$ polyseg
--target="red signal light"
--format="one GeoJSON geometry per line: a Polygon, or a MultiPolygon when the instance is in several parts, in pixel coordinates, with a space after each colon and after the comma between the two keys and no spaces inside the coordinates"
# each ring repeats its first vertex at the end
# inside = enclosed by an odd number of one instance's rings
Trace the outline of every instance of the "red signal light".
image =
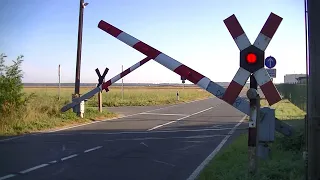
{"type": "Polygon", "coordinates": [[[253,53],[249,53],[248,55],[247,53],[246,60],[248,64],[253,64],[257,62],[257,56],[253,53]]]}

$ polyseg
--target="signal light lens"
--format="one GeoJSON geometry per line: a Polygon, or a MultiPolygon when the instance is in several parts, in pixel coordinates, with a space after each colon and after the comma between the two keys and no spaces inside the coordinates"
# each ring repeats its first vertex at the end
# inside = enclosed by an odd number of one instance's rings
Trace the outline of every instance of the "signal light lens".
{"type": "Polygon", "coordinates": [[[253,64],[257,62],[257,56],[253,53],[249,53],[248,55],[247,53],[246,60],[248,64],[253,64]]]}

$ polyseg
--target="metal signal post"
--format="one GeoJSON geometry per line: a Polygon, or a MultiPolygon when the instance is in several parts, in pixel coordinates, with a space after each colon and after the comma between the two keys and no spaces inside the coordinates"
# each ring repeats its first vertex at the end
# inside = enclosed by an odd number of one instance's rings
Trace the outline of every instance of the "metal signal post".
{"type": "Polygon", "coordinates": [[[254,174],[257,172],[257,164],[258,164],[257,160],[258,148],[257,149],[258,141],[258,129],[260,109],[260,99],[259,95],[257,91],[257,82],[253,75],[251,75],[250,78],[250,88],[247,93],[248,98],[250,99],[250,110],[248,136],[248,150],[249,166],[248,171],[249,169],[249,173],[254,174]]]}
{"type": "Polygon", "coordinates": [[[224,20],[226,26],[240,51],[240,66],[238,70],[223,96],[223,99],[230,104],[234,103],[242,90],[248,79],[250,76],[250,88],[247,93],[247,95],[250,100],[249,107],[250,105],[248,139],[248,149],[249,165],[248,169],[250,174],[256,174],[257,170],[257,160],[259,140],[259,133],[258,129],[260,110],[260,98],[256,88],[259,85],[270,105],[272,105],[280,101],[281,97],[264,67],[265,57],[265,51],[275,33],[281,22],[282,18],[273,13],[271,13],[261,30],[253,45],[252,45],[237,19],[235,15],[233,15],[224,20]]]}

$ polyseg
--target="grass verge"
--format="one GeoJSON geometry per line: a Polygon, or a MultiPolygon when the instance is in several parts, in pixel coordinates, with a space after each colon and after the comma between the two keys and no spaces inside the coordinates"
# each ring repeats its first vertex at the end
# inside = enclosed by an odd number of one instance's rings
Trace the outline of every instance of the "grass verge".
{"type": "MultiPolygon", "coordinates": [[[[239,136],[230,144],[222,149],[217,155],[205,168],[197,179],[204,180],[235,180],[239,179],[244,180],[256,179],[263,180],[302,180],[304,176],[304,166],[302,154],[304,143],[304,136],[303,127],[304,123],[303,118],[305,114],[304,112],[286,100],[284,100],[274,105],[276,109],[276,117],[281,120],[285,120],[286,122],[294,127],[295,131],[294,135],[291,137],[286,137],[276,132],[276,138],[274,143],[270,144],[271,152],[270,160],[260,160],[259,163],[258,175],[256,177],[248,176],[247,170],[248,164],[247,144],[248,138],[246,133],[239,136]]],[[[261,104],[266,105],[266,101],[262,101],[261,104]]]]}
{"type": "Polygon", "coordinates": [[[39,94],[33,94],[32,96],[26,105],[20,109],[16,109],[9,114],[0,116],[0,136],[9,136],[41,131],[64,127],[72,125],[76,125],[92,121],[93,120],[98,120],[112,118],[117,116],[116,114],[105,110],[101,113],[95,108],[86,108],[85,112],[85,116],[83,119],[76,116],[72,111],[72,109],[64,113],[60,113],[60,109],[67,101],[57,101],[57,98],[53,96],[46,96],[39,94]]]}

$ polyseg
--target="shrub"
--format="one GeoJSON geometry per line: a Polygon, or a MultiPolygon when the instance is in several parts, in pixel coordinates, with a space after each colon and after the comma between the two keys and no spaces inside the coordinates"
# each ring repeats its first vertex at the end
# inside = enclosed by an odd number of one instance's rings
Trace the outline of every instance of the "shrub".
{"type": "Polygon", "coordinates": [[[0,54],[0,109],[0,113],[2,117],[10,115],[13,111],[13,110],[17,110],[21,108],[25,103],[28,99],[28,97],[24,98],[22,79],[23,76],[21,68],[22,60],[23,56],[22,55],[18,56],[16,60],[13,60],[13,64],[9,66],[5,64],[5,54],[0,54]]]}

